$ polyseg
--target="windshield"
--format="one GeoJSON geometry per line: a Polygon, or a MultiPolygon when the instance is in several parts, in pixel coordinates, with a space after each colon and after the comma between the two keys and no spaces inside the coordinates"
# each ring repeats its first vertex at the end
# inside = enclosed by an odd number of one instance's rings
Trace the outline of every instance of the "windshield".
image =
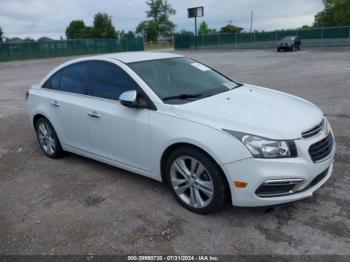
{"type": "Polygon", "coordinates": [[[148,85],[165,103],[184,103],[225,92],[239,86],[239,85],[226,77],[218,73],[204,65],[188,58],[183,57],[179,58],[172,58],[146,61],[130,63],[128,64],[148,85]]]}
{"type": "Polygon", "coordinates": [[[281,40],[284,41],[294,41],[295,39],[295,37],[289,36],[285,37],[281,40]]]}

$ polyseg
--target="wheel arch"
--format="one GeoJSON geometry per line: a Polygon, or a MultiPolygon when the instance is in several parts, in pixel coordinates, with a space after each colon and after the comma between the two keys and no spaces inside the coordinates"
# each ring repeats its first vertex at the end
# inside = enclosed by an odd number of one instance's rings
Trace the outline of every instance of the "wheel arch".
{"type": "Polygon", "coordinates": [[[37,122],[40,118],[44,118],[48,121],[49,121],[52,126],[53,126],[51,121],[50,121],[48,117],[47,118],[44,114],[40,113],[38,113],[34,115],[32,121],[32,122],[34,129],[36,128],[36,124],[37,122]]]}
{"type": "Polygon", "coordinates": [[[35,114],[33,117],[32,123],[35,131],[36,128],[36,124],[39,119],[42,118],[46,119],[51,125],[53,128],[57,136],[60,143],[61,143],[61,138],[56,128],[50,120],[45,114],[38,112],[40,113],[35,114]]]}
{"type": "MultiPolygon", "coordinates": [[[[196,149],[200,151],[210,158],[217,166],[221,172],[224,177],[226,185],[228,190],[231,190],[231,186],[230,188],[228,180],[226,176],[226,175],[221,167],[212,155],[205,150],[199,146],[191,143],[185,142],[178,142],[170,145],[164,150],[161,157],[160,166],[160,172],[161,178],[163,182],[166,182],[165,176],[166,162],[171,153],[172,152],[178,148],[183,147],[190,147],[196,149]]],[[[231,198],[231,194],[229,192],[229,198],[231,198]]],[[[232,203],[231,199],[230,200],[232,203]]]]}

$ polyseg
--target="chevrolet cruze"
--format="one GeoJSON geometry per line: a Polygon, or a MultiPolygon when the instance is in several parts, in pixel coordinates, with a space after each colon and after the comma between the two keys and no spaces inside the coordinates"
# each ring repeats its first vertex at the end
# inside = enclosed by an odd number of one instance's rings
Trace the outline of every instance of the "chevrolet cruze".
{"type": "Polygon", "coordinates": [[[329,122],[317,106],[301,98],[262,87],[239,83],[201,63],[177,54],[138,52],[130,52],[89,57],[73,60],[59,66],[52,71],[39,83],[32,86],[26,94],[28,113],[42,150],[49,158],[59,158],[65,150],[167,183],[178,202],[189,210],[199,213],[209,213],[221,207],[228,198],[235,206],[264,206],[284,203],[309,197],[328,180],[332,173],[335,145],[333,133],[329,122]]]}

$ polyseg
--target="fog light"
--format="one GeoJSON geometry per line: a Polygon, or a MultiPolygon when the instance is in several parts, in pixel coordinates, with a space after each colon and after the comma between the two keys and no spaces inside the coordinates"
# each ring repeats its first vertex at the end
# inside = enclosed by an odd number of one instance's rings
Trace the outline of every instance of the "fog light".
{"type": "Polygon", "coordinates": [[[247,183],[240,181],[234,181],[234,185],[238,188],[246,188],[247,187],[247,183]]]}

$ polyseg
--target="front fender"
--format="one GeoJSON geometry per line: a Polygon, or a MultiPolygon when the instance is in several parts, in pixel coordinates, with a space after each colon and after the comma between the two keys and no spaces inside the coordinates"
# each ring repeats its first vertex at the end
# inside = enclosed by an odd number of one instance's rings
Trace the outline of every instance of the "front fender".
{"type": "Polygon", "coordinates": [[[251,157],[250,153],[242,143],[236,138],[221,130],[174,115],[166,114],[158,112],[152,112],[150,118],[150,128],[151,132],[150,137],[152,159],[157,159],[158,161],[153,163],[152,169],[154,170],[156,174],[161,174],[160,163],[161,158],[166,149],[170,146],[177,143],[184,143],[191,144],[202,149],[207,153],[220,165],[230,163],[251,157]]]}

